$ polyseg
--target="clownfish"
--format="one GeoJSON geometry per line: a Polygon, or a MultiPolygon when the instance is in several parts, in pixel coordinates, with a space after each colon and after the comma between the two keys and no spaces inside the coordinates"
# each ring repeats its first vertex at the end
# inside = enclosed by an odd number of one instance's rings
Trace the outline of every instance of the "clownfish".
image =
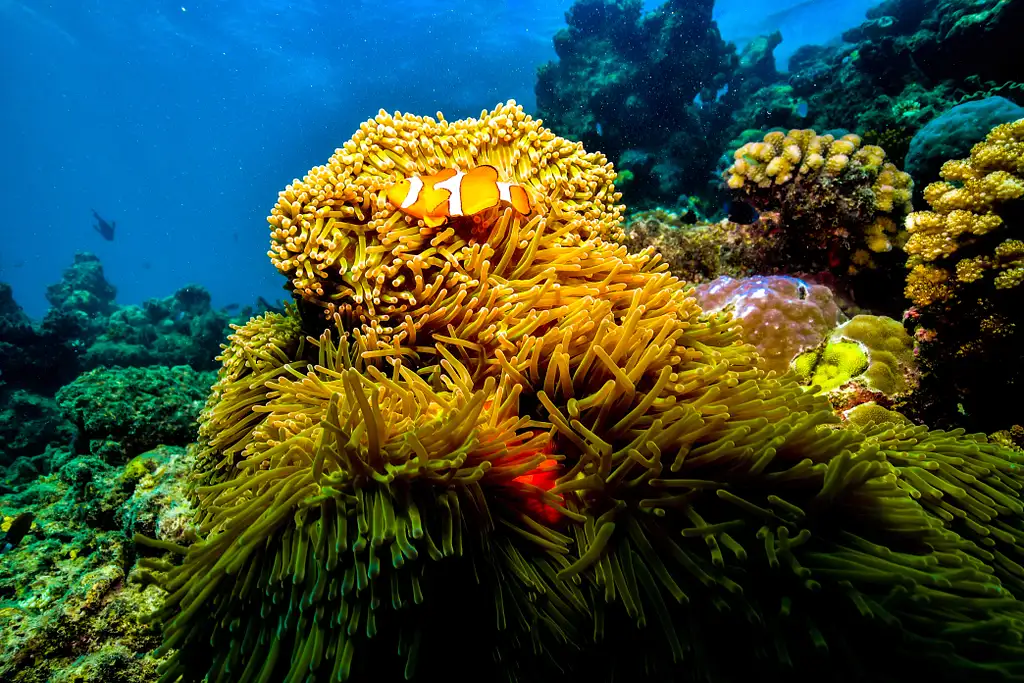
{"type": "Polygon", "coordinates": [[[526,216],[532,207],[527,192],[521,185],[499,181],[498,169],[489,165],[481,165],[464,172],[453,169],[445,169],[427,176],[415,175],[397,182],[387,190],[387,200],[405,214],[424,220],[428,228],[442,225],[451,217],[470,216],[499,205],[511,206],[516,212],[526,216]]]}

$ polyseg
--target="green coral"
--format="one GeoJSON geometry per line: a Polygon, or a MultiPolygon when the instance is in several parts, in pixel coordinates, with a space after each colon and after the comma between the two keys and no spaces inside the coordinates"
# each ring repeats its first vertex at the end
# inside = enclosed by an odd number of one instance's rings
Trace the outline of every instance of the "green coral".
{"type": "Polygon", "coordinates": [[[834,330],[820,346],[797,357],[791,364],[798,377],[808,385],[817,385],[820,393],[827,394],[837,408],[848,409],[857,403],[872,400],[884,401],[891,407],[896,397],[903,401],[916,386],[916,371],[913,352],[913,341],[901,323],[888,317],[861,314],[856,316],[834,330]]]}
{"type": "Polygon", "coordinates": [[[855,341],[842,341],[829,339],[823,349],[806,352],[793,360],[794,368],[801,377],[806,379],[809,383],[818,387],[820,392],[827,392],[842,386],[868,369],[869,359],[866,347],[855,341]]]}

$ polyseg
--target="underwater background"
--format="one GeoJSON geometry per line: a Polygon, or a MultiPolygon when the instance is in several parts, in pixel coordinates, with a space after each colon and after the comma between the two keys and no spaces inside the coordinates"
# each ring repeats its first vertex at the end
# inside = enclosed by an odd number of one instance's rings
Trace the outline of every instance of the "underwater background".
{"type": "Polygon", "coordinates": [[[1024,680],[1024,421],[1020,413],[1024,311],[1024,80],[1017,41],[1024,24],[1021,0],[665,0],[281,3],[0,3],[4,149],[0,166],[9,235],[0,264],[0,681],[277,681],[508,680],[795,681],[1024,680]]]}
{"type": "MultiPolygon", "coordinates": [[[[0,172],[4,196],[48,196],[48,211],[22,227],[23,247],[0,255],[0,278],[12,285],[19,303],[32,318],[41,318],[49,307],[43,293],[82,250],[99,256],[122,304],[136,304],[194,282],[208,288],[216,305],[252,303],[257,294],[272,300],[280,297],[280,284],[265,260],[265,236],[261,227],[268,197],[344,139],[355,126],[381,108],[465,116],[512,97],[532,110],[537,66],[555,58],[551,37],[563,26],[566,1],[422,2],[275,3],[154,3],[141,10],[132,3],[68,2],[44,3],[2,2],[0,13],[5,25],[3,90],[10,105],[0,110],[0,126],[10,133],[0,172]],[[90,207],[119,224],[117,239],[108,243],[91,231],[90,207]]],[[[861,19],[868,2],[767,3],[754,13],[750,4],[733,0],[716,5],[726,39],[742,41],[781,28],[786,36],[780,51],[831,39],[861,19]]]]}

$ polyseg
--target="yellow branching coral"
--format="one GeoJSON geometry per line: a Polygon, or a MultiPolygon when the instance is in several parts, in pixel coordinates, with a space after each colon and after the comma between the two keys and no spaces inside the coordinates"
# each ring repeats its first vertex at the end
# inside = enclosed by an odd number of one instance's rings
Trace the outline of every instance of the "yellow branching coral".
{"type": "Polygon", "coordinates": [[[748,202],[767,215],[775,214],[783,243],[766,262],[785,263],[788,274],[827,271],[841,278],[859,301],[895,315],[898,311],[888,293],[889,279],[902,277],[900,248],[906,236],[901,226],[910,207],[912,182],[909,175],[894,167],[880,147],[862,144],[860,137],[850,134],[836,140],[832,135],[818,135],[812,130],[770,131],[763,140],[747,143],[734,152],[735,160],[723,177],[736,198],[748,202]]]}
{"type": "MultiPolygon", "coordinates": [[[[1014,249],[1013,241],[1005,241],[993,250],[996,258],[984,258],[974,255],[964,258],[955,256],[959,252],[972,249],[979,239],[997,231],[1005,232],[1004,221],[1000,213],[1000,206],[1024,196],[1024,171],[1020,169],[1024,148],[1024,120],[999,126],[990,133],[986,140],[975,146],[969,159],[947,161],[940,172],[944,181],[933,183],[925,189],[924,195],[932,210],[911,213],[905,221],[909,236],[905,249],[910,256],[908,264],[911,268],[922,263],[942,262],[935,265],[957,273],[960,281],[967,283],[980,280],[982,271],[991,270],[994,280],[1004,276],[1000,283],[1003,287],[1013,286],[1017,275],[1003,276],[1002,271],[1014,272],[1019,266],[1019,251],[1014,249]]],[[[908,298],[925,305],[913,296],[917,293],[908,289],[908,298]]]]}
{"type": "Polygon", "coordinates": [[[182,562],[147,559],[148,570],[170,593],[160,613],[168,656],[161,680],[262,681],[430,680],[452,672],[476,680],[564,680],[567,660],[574,676],[594,680],[732,680],[756,667],[766,679],[829,667],[830,681],[887,675],[894,660],[923,675],[950,670],[978,681],[990,671],[1020,673],[1024,610],[991,564],[1002,559],[977,550],[953,529],[939,500],[932,511],[914,496],[938,496],[902,470],[904,462],[960,480],[951,508],[985,529],[983,495],[1007,538],[1018,532],[1021,516],[1012,502],[1024,456],[977,441],[916,431],[906,438],[842,427],[828,403],[789,377],[768,377],[728,314],[706,314],[651,250],[631,254],[615,240],[619,209],[596,198],[568,209],[557,196],[528,217],[506,209],[475,222],[477,236],[450,259],[425,240],[402,263],[439,258],[440,284],[415,294],[423,315],[399,328],[381,308],[359,307],[346,285],[330,280],[334,316],[326,323],[303,307],[238,328],[224,352],[220,383],[204,412],[194,491],[201,540],[188,549],[150,543],[183,555],[182,562]]]}
{"type": "Polygon", "coordinates": [[[726,173],[726,182],[731,189],[738,190],[752,184],[762,188],[784,184],[799,176],[806,178],[821,174],[838,177],[849,169],[869,173],[873,180],[871,187],[876,210],[887,213],[899,208],[909,210],[911,183],[909,175],[898,170],[892,163],[885,161],[885,153],[882,148],[872,145],[861,146],[861,138],[851,133],[837,140],[831,135],[818,136],[811,130],[791,130],[788,134],[776,131],[766,134],[763,141],[746,143],[734,152],[735,161],[726,173]]]}
{"type": "Polygon", "coordinates": [[[1024,382],[1024,366],[1017,362],[1024,316],[1019,287],[1024,281],[1024,243],[1020,238],[1024,201],[1024,119],[995,127],[984,140],[973,146],[969,159],[949,160],[941,167],[942,181],[930,184],[923,192],[932,209],[912,213],[905,220],[909,238],[906,244],[908,274],[905,287],[906,296],[916,305],[912,313],[917,324],[918,351],[927,372],[928,392],[933,398],[922,418],[950,425],[966,416],[972,426],[989,432],[1014,425],[1018,418],[1004,396],[1024,382]]]}

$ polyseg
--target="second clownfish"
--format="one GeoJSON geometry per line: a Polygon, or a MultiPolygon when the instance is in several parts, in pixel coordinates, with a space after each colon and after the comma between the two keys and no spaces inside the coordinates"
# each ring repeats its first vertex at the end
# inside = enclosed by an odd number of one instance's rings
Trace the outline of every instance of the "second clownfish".
{"type": "Polygon", "coordinates": [[[528,214],[532,206],[525,188],[516,184],[499,181],[498,169],[489,165],[482,165],[465,172],[448,168],[427,176],[415,175],[397,182],[387,190],[387,197],[390,203],[406,214],[423,220],[428,227],[436,227],[443,224],[451,217],[470,216],[500,205],[509,206],[522,215],[528,214]]]}

